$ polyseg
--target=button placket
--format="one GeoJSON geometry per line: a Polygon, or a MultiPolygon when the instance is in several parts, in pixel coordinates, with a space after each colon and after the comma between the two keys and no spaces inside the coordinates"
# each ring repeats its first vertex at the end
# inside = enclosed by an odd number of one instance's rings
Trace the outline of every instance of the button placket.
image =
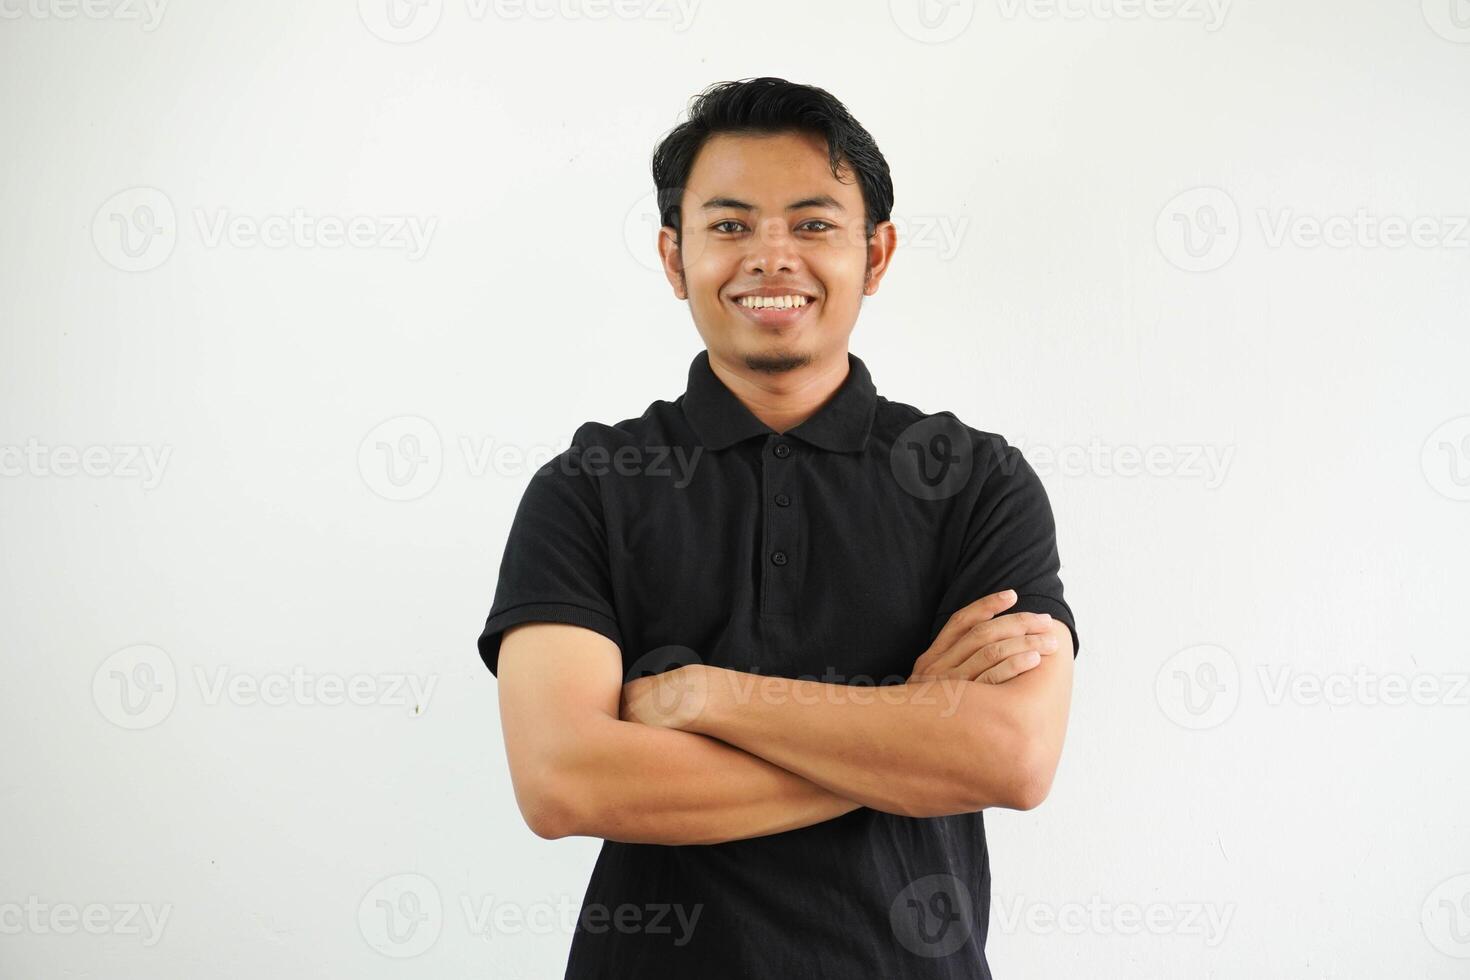
{"type": "Polygon", "coordinates": [[[762,579],[762,614],[789,615],[794,612],[796,587],[794,549],[797,541],[796,510],[792,505],[791,485],[797,454],[792,444],[780,435],[773,435],[768,439],[762,463],[765,521],[765,537],[763,551],[767,563],[762,579]]]}

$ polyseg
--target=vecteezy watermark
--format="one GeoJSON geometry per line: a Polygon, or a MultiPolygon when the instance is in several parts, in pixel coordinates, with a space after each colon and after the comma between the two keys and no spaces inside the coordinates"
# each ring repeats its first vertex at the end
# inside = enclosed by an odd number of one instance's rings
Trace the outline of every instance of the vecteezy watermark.
{"type": "MultiPolygon", "coordinates": [[[[682,33],[691,27],[701,0],[463,0],[463,16],[475,24],[490,19],[502,22],[531,21],[604,21],[612,19],[625,21],[668,22],[675,33],[682,33]]],[[[424,39],[434,32],[444,17],[445,0],[358,0],[359,15],[365,27],[379,39],[396,44],[408,44],[424,39]]]]}
{"type": "MultiPolygon", "coordinates": [[[[221,665],[209,670],[195,664],[191,674],[201,704],[211,707],[226,705],[237,707],[321,706],[398,707],[415,716],[425,712],[439,680],[438,676],[389,672],[359,672],[347,674],[309,671],[299,664],[287,670],[246,673],[221,665]]],[[[107,657],[94,672],[92,683],[93,702],[105,719],[125,729],[140,730],[158,725],[171,715],[180,694],[179,674],[168,652],[149,644],[139,644],[119,650],[107,657]]]]}
{"type": "Polygon", "coordinates": [[[1185,271],[1202,272],[1220,268],[1232,258],[1240,244],[1241,230],[1239,211],[1233,198],[1224,190],[1214,187],[1200,187],[1184,191],[1167,202],[1157,216],[1155,227],[1156,241],[1161,252],[1170,263],[1185,271]]]}
{"type": "Polygon", "coordinates": [[[1425,20],[1431,29],[1441,37],[1452,42],[1462,44],[1470,43],[1470,0],[1421,0],[1422,9],[1425,20]]]}
{"type": "Polygon", "coordinates": [[[1289,244],[1298,248],[1326,247],[1340,249],[1398,249],[1408,247],[1424,249],[1470,249],[1470,215],[1379,215],[1359,206],[1352,214],[1316,215],[1299,213],[1292,208],[1258,209],[1256,213],[1267,246],[1276,250],[1289,244]]]}
{"type": "MultiPolygon", "coordinates": [[[[1429,707],[1470,708],[1470,672],[1408,672],[1382,671],[1360,664],[1344,670],[1313,671],[1282,663],[1257,663],[1254,672],[1261,704],[1268,708],[1291,706],[1307,709],[1429,707]]],[[[1156,678],[1156,700],[1164,715],[1184,729],[1201,730],[1220,726],[1233,715],[1243,696],[1242,674],[1232,653],[1216,644],[1201,644],[1176,652],[1162,664],[1156,678]]]]}
{"type": "Polygon", "coordinates": [[[178,232],[174,207],[168,196],[157,188],[139,186],[120,191],[103,202],[94,214],[91,229],[94,246],[103,260],[118,269],[128,272],[148,271],[162,265],[172,253],[176,245],[178,232]]]}
{"type": "Polygon", "coordinates": [[[369,946],[384,956],[395,958],[411,958],[426,952],[438,940],[444,925],[443,905],[438,889],[430,879],[420,874],[404,873],[391,876],[376,883],[361,899],[357,913],[359,931],[369,946]]]}
{"type": "Polygon", "coordinates": [[[1293,665],[1257,665],[1257,677],[1267,705],[1274,706],[1289,704],[1306,707],[1322,706],[1343,707],[1405,706],[1429,707],[1433,706],[1470,707],[1470,673],[1413,673],[1379,672],[1360,664],[1350,671],[1315,672],[1298,670],[1293,665]]]}
{"type": "Polygon", "coordinates": [[[208,672],[196,664],[193,673],[204,704],[214,707],[223,703],[244,707],[260,705],[271,706],[390,706],[403,708],[417,716],[425,711],[439,680],[437,675],[421,675],[391,672],[339,674],[307,671],[303,665],[295,665],[290,670],[255,674],[235,672],[225,665],[208,672]]]}
{"type": "Polygon", "coordinates": [[[1093,21],[1135,21],[1139,20],[1199,22],[1207,33],[1216,32],[1223,26],[1231,5],[1231,0],[996,0],[1001,16],[1008,21],[1022,17],[1038,20],[1093,21]]]}
{"type": "Polygon", "coordinates": [[[1432,431],[1426,439],[1421,450],[1421,468],[1427,482],[1439,494],[1453,501],[1470,501],[1470,414],[1444,421],[1432,431]]]}
{"type": "Polygon", "coordinates": [[[1186,729],[1201,730],[1216,727],[1232,717],[1240,700],[1240,677],[1237,662],[1227,649],[1213,644],[1202,644],[1180,650],[1167,659],[1156,674],[1155,685],[1156,702],[1167,718],[1186,729]]]}
{"type": "MultiPolygon", "coordinates": [[[[1303,213],[1292,207],[1258,208],[1254,211],[1261,240],[1267,248],[1391,250],[1410,248],[1429,250],[1470,250],[1470,215],[1406,215],[1377,213],[1364,206],[1350,212],[1326,215],[1303,213]]],[[[1155,230],[1158,247],[1168,262],[1187,272],[1207,272],[1221,268],[1232,259],[1241,243],[1244,227],[1237,204],[1231,195],[1218,187],[1198,187],[1182,192],[1170,200],[1158,214],[1155,230]]]]}
{"type": "Polygon", "coordinates": [[[683,947],[690,941],[703,909],[703,902],[690,905],[663,902],[606,904],[586,901],[579,910],[571,895],[562,894],[556,903],[498,901],[491,895],[474,900],[469,896],[461,896],[461,907],[470,933],[489,941],[498,935],[537,934],[570,934],[578,929],[591,934],[617,933],[666,937],[671,946],[683,947]]]}
{"type": "Polygon", "coordinates": [[[625,445],[611,448],[597,445],[520,444],[489,437],[460,435],[454,445],[455,452],[448,452],[435,424],[422,416],[404,415],[382,421],[366,434],[358,446],[358,470],[368,490],[389,501],[407,501],[422,498],[437,486],[449,455],[471,477],[495,476],[518,478],[552,469],[565,475],[640,477],[668,480],[675,489],[683,490],[691,484],[704,447],[676,445],[625,445]]]}
{"type": "MultiPolygon", "coordinates": [[[[559,934],[569,936],[578,930],[594,934],[613,933],[649,935],[678,948],[689,944],[704,909],[704,903],[687,904],[666,902],[622,903],[578,902],[573,895],[562,893],[553,900],[522,902],[489,895],[460,895],[457,902],[467,933],[490,943],[501,936],[559,934]]],[[[391,875],[374,884],[360,900],[357,911],[359,930],[370,947],[391,958],[408,958],[421,955],[435,944],[449,923],[446,905],[436,884],[424,874],[406,873],[391,875]]]]}
{"type": "Polygon", "coordinates": [[[1434,887],[1426,897],[1421,910],[1421,924],[1426,938],[1435,949],[1447,956],[1460,959],[1470,959],[1470,873],[1461,873],[1446,879],[1434,887]]]}
{"type": "Polygon", "coordinates": [[[957,37],[967,29],[975,14],[975,0],[889,0],[890,16],[900,31],[909,37],[922,43],[935,44],[946,42],[957,37]]]}
{"type": "Polygon", "coordinates": [[[93,675],[92,690],[94,704],[107,720],[120,727],[132,730],[146,729],[163,721],[172,711],[178,695],[177,673],[171,658],[164,650],[149,644],[138,644],[114,652],[101,663],[93,675]]]}
{"type": "Polygon", "coordinates": [[[1223,484],[1236,450],[1234,445],[1221,446],[1209,444],[1108,445],[1094,438],[1085,446],[1077,444],[1058,446],[1038,444],[1027,445],[1019,439],[1014,443],[1039,476],[1061,475],[1067,477],[1113,477],[1199,480],[1206,489],[1216,489],[1223,484]]]}
{"type": "Polygon", "coordinates": [[[69,21],[80,19],[99,21],[137,22],[143,32],[152,32],[161,24],[168,0],[0,0],[0,20],[16,20],[23,19],[69,21]]]}
{"type": "Polygon", "coordinates": [[[403,415],[382,421],[365,435],[358,448],[358,467],[365,484],[372,492],[387,500],[400,502],[421,498],[436,486],[443,469],[443,444],[436,427],[428,420],[419,416],[403,415]]]}
{"type": "Polygon", "coordinates": [[[312,214],[297,206],[288,214],[255,215],[235,213],[224,207],[211,211],[196,207],[194,214],[201,240],[207,248],[216,248],[223,244],[242,249],[262,245],[268,248],[335,249],[340,248],[402,250],[409,261],[417,261],[425,255],[438,222],[437,216],[399,215],[355,215],[348,217],[312,214]]]}
{"type": "MultiPolygon", "coordinates": [[[[225,207],[191,209],[200,246],[207,248],[338,249],[402,251],[409,261],[419,261],[427,253],[439,218],[409,214],[364,214],[342,215],[312,212],[299,206],[285,212],[261,214],[240,213],[225,207]]],[[[179,224],[171,198],[158,188],[142,186],[122,190],[104,201],[94,215],[91,228],[93,244],[104,261],[125,272],[140,272],[158,268],[173,254],[179,237],[179,224]]]]}
{"type": "Polygon", "coordinates": [[[950,413],[936,413],[912,423],[896,437],[890,451],[890,468],[895,480],[904,491],[921,500],[942,500],[953,496],[967,485],[975,464],[975,453],[968,427],[950,413]]]}
{"type": "Polygon", "coordinates": [[[906,885],[890,903],[889,922],[895,937],[904,948],[918,956],[933,958],[948,956],[962,947],[970,938],[977,926],[975,904],[968,888],[962,880],[952,874],[938,873],[922,877],[906,885]]]}
{"type": "MultiPolygon", "coordinates": [[[[733,211],[721,221],[739,221],[744,228],[724,227],[718,232],[711,230],[691,236],[686,220],[680,244],[680,259],[686,268],[696,263],[710,244],[736,234],[768,237],[777,233],[838,246],[864,246],[868,241],[866,224],[861,219],[836,228],[815,211],[771,218],[757,222],[746,215],[736,218],[733,211]]],[[[898,244],[906,251],[928,251],[936,253],[940,261],[949,261],[960,251],[971,224],[967,215],[914,213],[895,213],[890,216],[898,244]]],[[[656,188],[643,194],[626,210],[623,219],[624,243],[630,255],[649,272],[661,273],[664,265],[656,244],[665,220],[676,220],[661,209],[659,192],[656,188]]],[[[682,208],[683,188],[668,190],[664,196],[682,208]]],[[[711,226],[722,226],[713,215],[707,219],[711,226]]]]}
{"type": "Polygon", "coordinates": [[[70,936],[83,932],[93,935],[137,937],[143,947],[152,947],[160,941],[173,909],[172,902],[158,906],[151,903],[124,902],[111,904],[94,902],[80,904],[65,902],[44,902],[38,896],[29,895],[24,902],[0,901],[0,935],[55,935],[70,936]]]}
{"type": "Polygon", "coordinates": [[[729,682],[736,703],[784,704],[788,703],[808,706],[816,704],[869,704],[876,703],[935,705],[945,701],[939,717],[954,717],[966,692],[976,682],[955,677],[930,677],[911,680],[905,675],[888,675],[881,677],[863,674],[845,674],[828,664],[820,674],[806,673],[793,677],[761,674],[754,670],[732,672],[729,682]],[[813,681],[820,686],[806,687],[792,681],[813,681]]]}
{"type": "Polygon", "coordinates": [[[1022,896],[995,904],[1000,931],[1010,934],[1025,932],[1037,935],[1138,935],[1199,937],[1206,947],[1213,948],[1222,943],[1236,910],[1236,903],[1195,902],[1151,902],[1105,901],[1101,896],[1093,895],[1086,901],[1053,902],[1031,901],[1022,896]]]}
{"type": "Polygon", "coordinates": [[[1009,444],[995,442],[993,446],[976,445],[967,427],[949,413],[938,413],[911,424],[896,438],[890,452],[890,468],[896,482],[908,494],[924,500],[940,500],[953,496],[967,485],[976,466],[976,455],[983,451],[994,457],[993,466],[1006,475],[1014,475],[1024,462],[1039,476],[1180,479],[1198,480],[1210,491],[1223,485],[1237,447],[1192,443],[1143,445],[1111,445],[1093,437],[1087,444],[1029,444],[1021,438],[1009,444]]]}
{"type": "Polygon", "coordinates": [[[124,444],[100,445],[45,444],[32,437],[24,445],[0,444],[0,477],[68,478],[80,475],[88,477],[139,480],[141,488],[146,491],[153,490],[160,485],[174,448],[168,445],[124,444]]]}

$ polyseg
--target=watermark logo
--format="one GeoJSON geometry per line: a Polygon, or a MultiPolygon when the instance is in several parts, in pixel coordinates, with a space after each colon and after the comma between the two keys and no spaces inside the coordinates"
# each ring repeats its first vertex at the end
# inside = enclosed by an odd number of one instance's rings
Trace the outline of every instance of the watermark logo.
{"type": "Polygon", "coordinates": [[[417,416],[400,416],[383,421],[365,436],[359,446],[358,459],[359,471],[366,486],[383,499],[400,502],[418,499],[431,491],[438,483],[443,467],[443,446],[438,431],[430,420],[417,416]]]}
{"type": "MultiPolygon", "coordinates": [[[[477,24],[492,19],[497,22],[604,21],[614,18],[624,21],[670,22],[675,33],[682,33],[692,26],[700,0],[465,0],[461,13],[467,21],[477,24]]],[[[424,39],[438,28],[444,13],[444,0],[358,0],[359,17],[369,32],[380,39],[393,44],[410,44],[424,39]]]]}
{"type": "Polygon", "coordinates": [[[173,909],[172,903],[156,906],[150,903],[129,902],[108,904],[94,902],[83,905],[67,902],[45,903],[38,896],[30,895],[25,902],[0,902],[0,935],[56,935],[71,936],[83,932],[93,935],[110,935],[140,938],[140,945],[152,948],[160,941],[173,909]]]}
{"type": "Polygon", "coordinates": [[[1056,903],[1028,901],[1022,896],[996,906],[1000,931],[1010,934],[1023,930],[1036,935],[1052,935],[1059,932],[1066,935],[1170,935],[1202,938],[1205,947],[1214,948],[1222,943],[1236,910],[1236,903],[1190,902],[1109,902],[1094,894],[1086,903],[1078,901],[1056,903]]]}
{"type": "Polygon", "coordinates": [[[1324,246],[1336,249],[1398,249],[1411,246],[1422,249],[1470,249],[1470,216],[1434,215],[1380,215],[1360,206],[1350,214],[1315,215],[1299,213],[1294,208],[1257,209],[1257,217],[1265,243],[1269,248],[1279,249],[1289,245],[1304,249],[1324,246]]]}
{"type": "Polygon", "coordinates": [[[914,497],[925,500],[939,500],[952,497],[968,483],[974,464],[970,435],[966,426],[952,415],[939,413],[910,424],[896,439],[890,452],[890,466],[895,479],[903,489],[914,497]]]}
{"type": "Polygon", "coordinates": [[[1422,0],[1423,15],[1430,28],[1441,37],[1452,42],[1462,44],[1470,43],[1470,0],[1422,0]]]}
{"type": "Polygon", "coordinates": [[[890,16],[899,30],[912,39],[927,44],[938,44],[952,40],[964,32],[973,20],[975,9],[975,0],[889,0],[890,16]]]}
{"type": "Polygon", "coordinates": [[[1224,483],[1236,450],[1235,445],[1192,444],[1110,445],[1094,438],[1087,445],[1073,444],[1058,446],[1025,443],[1018,439],[1014,444],[1040,477],[1056,474],[1066,477],[1140,478],[1199,480],[1206,489],[1215,490],[1224,483]]]}
{"type": "Polygon", "coordinates": [[[1233,198],[1224,190],[1213,187],[1199,187],[1179,193],[1163,207],[1156,219],[1156,241],[1161,252],[1170,263],[1183,270],[1193,272],[1211,271],[1222,267],[1234,256],[1241,238],[1241,223],[1238,208],[1233,198]]]}
{"type": "Polygon", "coordinates": [[[1470,500],[1470,414],[1448,420],[1436,428],[1425,441],[1421,453],[1421,468],[1426,480],[1435,491],[1450,500],[1461,501],[1470,500]]]}
{"type": "Polygon", "coordinates": [[[1232,716],[1240,700],[1241,686],[1239,670],[1234,657],[1222,647],[1210,644],[1201,644],[1178,651],[1164,662],[1156,676],[1155,689],[1156,701],[1166,717],[1183,728],[1201,730],[1217,727],[1232,716]]]}
{"type": "Polygon", "coordinates": [[[409,261],[419,261],[426,254],[438,222],[436,216],[359,214],[346,217],[330,214],[313,214],[300,206],[288,213],[255,215],[232,212],[229,208],[194,209],[195,222],[202,244],[211,249],[226,245],[241,250],[261,245],[273,249],[336,249],[346,247],[365,250],[403,251],[409,261]]]}
{"type": "Polygon", "coordinates": [[[211,675],[201,666],[194,666],[194,679],[205,705],[213,707],[225,703],[238,707],[291,705],[336,707],[344,705],[401,707],[413,715],[421,715],[426,709],[439,680],[438,676],[397,673],[356,673],[349,675],[309,672],[299,663],[289,670],[260,674],[236,673],[226,666],[215,667],[211,675]]]}
{"type": "Polygon", "coordinates": [[[430,879],[420,874],[404,873],[386,878],[374,885],[362,899],[358,909],[358,926],[368,945],[383,955],[394,958],[412,958],[420,955],[432,947],[439,937],[444,923],[443,907],[438,889],[430,879]]]}
{"type": "Polygon", "coordinates": [[[969,939],[975,927],[975,913],[973,899],[963,881],[953,875],[941,873],[925,876],[911,883],[898,894],[890,906],[890,927],[902,946],[918,956],[933,958],[948,956],[962,947],[969,939]]]}
{"type": "Polygon", "coordinates": [[[157,188],[139,186],[120,191],[105,201],[94,214],[92,225],[92,238],[99,255],[110,265],[125,272],[139,272],[151,270],[163,264],[173,252],[178,236],[176,216],[172,203],[166,194],[157,188]]]}
{"type": "MultiPolygon", "coordinates": [[[[206,248],[337,249],[400,251],[412,262],[425,257],[438,224],[438,217],[407,214],[318,214],[298,206],[285,213],[245,214],[224,207],[209,209],[194,206],[192,213],[199,244],[206,248]]],[[[94,215],[91,228],[93,243],[104,262],[126,272],[145,272],[161,266],[174,252],[180,233],[178,217],[169,196],[157,188],[141,186],[119,191],[102,204],[94,215]]]]}
{"type": "Polygon", "coordinates": [[[1426,898],[1421,911],[1421,922],[1426,938],[1440,952],[1448,956],[1461,959],[1470,959],[1470,874],[1459,874],[1443,881],[1432,890],[1426,898]]]}
{"type": "Polygon", "coordinates": [[[676,668],[704,663],[698,653],[690,648],[678,645],[666,645],[642,654],[625,672],[624,685],[640,678],[668,674],[656,687],[652,703],[645,706],[661,719],[676,720],[686,723],[700,716],[707,702],[708,692],[704,675],[699,671],[680,671],[676,668]]]}
{"type": "Polygon", "coordinates": [[[177,699],[179,684],[173,661],[163,649],[147,644],[139,644],[119,650],[107,657],[94,673],[92,687],[93,703],[107,720],[124,729],[141,730],[157,725],[169,716],[177,699]]]}
{"type": "Polygon", "coordinates": [[[160,486],[174,447],[131,444],[95,445],[44,444],[32,437],[23,445],[0,445],[0,477],[70,478],[79,475],[95,478],[138,479],[143,490],[150,491],[160,486]]]}
{"type": "Polygon", "coordinates": [[[71,21],[79,17],[92,21],[108,20],[122,22],[137,22],[146,34],[156,30],[164,16],[167,0],[0,0],[0,20],[16,20],[26,17],[37,20],[71,21]]]}
{"type": "Polygon", "coordinates": [[[997,0],[1002,17],[1008,21],[1023,16],[1033,20],[1096,21],[1136,21],[1141,20],[1199,22],[1207,33],[1214,33],[1223,26],[1232,0],[997,0]]]}
{"type": "Polygon", "coordinates": [[[421,40],[434,31],[440,21],[443,11],[443,0],[358,0],[359,17],[370,32],[381,40],[396,44],[406,44],[421,40]]]}

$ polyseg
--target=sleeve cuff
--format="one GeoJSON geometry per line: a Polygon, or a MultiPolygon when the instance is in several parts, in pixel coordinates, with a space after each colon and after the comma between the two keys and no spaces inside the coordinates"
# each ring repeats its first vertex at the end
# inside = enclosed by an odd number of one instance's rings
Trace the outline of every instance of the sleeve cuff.
{"type": "Polygon", "coordinates": [[[609,638],[622,649],[622,640],[616,621],[604,613],[570,603],[551,602],[547,603],[527,603],[510,608],[489,617],[478,641],[478,649],[483,661],[492,674],[498,677],[498,657],[504,631],[512,626],[527,622],[538,621],[563,623],[591,629],[609,638]]]}

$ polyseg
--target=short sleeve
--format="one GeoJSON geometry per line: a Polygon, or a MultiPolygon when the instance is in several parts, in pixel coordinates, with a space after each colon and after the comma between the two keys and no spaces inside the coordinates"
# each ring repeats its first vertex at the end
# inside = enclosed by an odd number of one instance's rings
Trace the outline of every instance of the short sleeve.
{"type": "Polygon", "coordinates": [[[977,459],[990,462],[983,473],[978,466],[976,477],[983,480],[971,511],[957,566],[949,579],[929,635],[932,640],[955,612],[982,596],[1013,588],[1018,600],[1001,615],[1019,612],[1047,613],[1064,622],[1072,633],[1074,659],[1081,648],[1073,614],[1064,597],[1054,518],[1049,499],[1039,477],[1019,450],[992,436],[990,446],[977,453],[977,459]]]}
{"type": "Polygon", "coordinates": [[[479,654],[490,672],[498,677],[498,658],[504,631],[513,625],[533,621],[559,622],[590,628],[623,645],[613,601],[606,532],[600,496],[593,478],[577,462],[581,451],[580,428],[571,447],[537,470],[526,487],[509,530],[491,608],[478,642],[479,654]]]}

